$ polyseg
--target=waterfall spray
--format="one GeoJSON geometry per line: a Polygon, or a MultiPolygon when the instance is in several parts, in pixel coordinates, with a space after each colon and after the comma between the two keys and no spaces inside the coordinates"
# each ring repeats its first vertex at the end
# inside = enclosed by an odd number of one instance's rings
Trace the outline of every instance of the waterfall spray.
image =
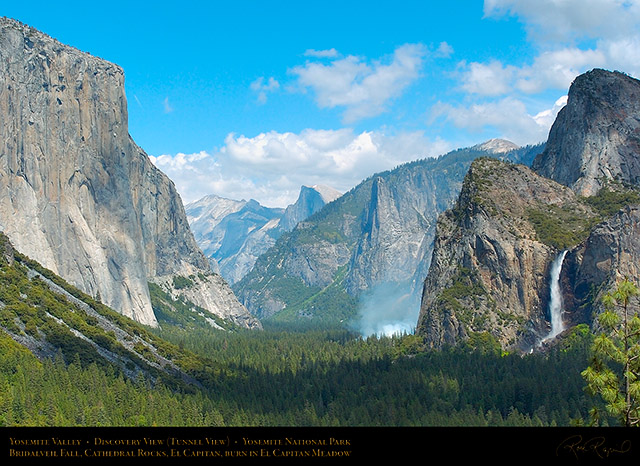
{"type": "Polygon", "coordinates": [[[551,323],[551,332],[542,340],[545,341],[553,338],[564,330],[564,324],[562,316],[563,310],[563,302],[562,293],[560,285],[560,276],[564,259],[567,253],[566,249],[553,261],[550,273],[550,298],[549,307],[551,323]]]}

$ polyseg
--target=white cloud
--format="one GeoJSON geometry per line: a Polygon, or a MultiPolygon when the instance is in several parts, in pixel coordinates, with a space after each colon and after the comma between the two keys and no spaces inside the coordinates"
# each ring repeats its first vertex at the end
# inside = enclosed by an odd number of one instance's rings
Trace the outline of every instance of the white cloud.
{"type": "Polygon", "coordinates": [[[249,85],[252,91],[259,93],[257,98],[259,103],[262,104],[266,103],[267,97],[267,92],[273,92],[279,89],[280,85],[276,79],[272,77],[269,78],[265,84],[265,77],[259,77],[249,85]]]}
{"type": "Polygon", "coordinates": [[[321,50],[307,49],[303,55],[318,58],[336,58],[339,54],[335,48],[325,50],[321,50]]]}
{"type": "Polygon", "coordinates": [[[483,62],[459,62],[456,75],[464,98],[460,104],[440,103],[432,108],[433,120],[441,118],[459,128],[480,132],[490,128],[503,134],[499,135],[520,144],[543,141],[560,108],[566,104],[566,96],[554,101],[548,102],[549,95],[566,91],[577,76],[595,67],[623,71],[633,76],[640,74],[640,1],[603,0],[485,0],[484,7],[485,17],[500,18],[506,15],[517,17],[526,30],[534,55],[529,62],[517,66],[494,59],[483,62]]]}
{"type": "Polygon", "coordinates": [[[469,93],[490,96],[504,95],[511,90],[511,83],[512,77],[516,68],[509,66],[505,66],[497,60],[493,60],[487,64],[474,62],[467,66],[463,63],[461,66],[467,67],[461,77],[462,83],[461,88],[469,93]]]}
{"type": "Polygon", "coordinates": [[[447,103],[438,103],[432,109],[432,121],[442,117],[447,121],[451,122],[454,126],[479,133],[487,128],[491,128],[500,133],[497,137],[508,139],[519,145],[532,144],[545,141],[548,135],[549,130],[558,112],[566,103],[566,97],[559,98],[551,108],[541,110],[532,115],[528,111],[525,104],[520,100],[513,97],[506,97],[502,99],[472,104],[455,106],[447,103]]]}
{"type": "Polygon", "coordinates": [[[606,67],[609,61],[602,51],[590,49],[583,50],[576,47],[544,52],[537,56],[531,66],[525,67],[517,71],[515,86],[518,90],[528,93],[535,93],[550,89],[567,89],[576,76],[595,67],[606,67]]]}
{"type": "Polygon", "coordinates": [[[566,105],[568,96],[566,95],[556,100],[552,108],[540,111],[535,116],[534,114],[533,119],[542,129],[546,128],[548,133],[548,129],[550,129],[554,122],[559,111],[566,105]]]}
{"type": "Polygon", "coordinates": [[[454,50],[452,46],[446,42],[441,42],[438,48],[435,52],[435,56],[447,58],[454,54],[454,50]]]}
{"type": "Polygon", "coordinates": [[[460,64],[464,70],[462,77],[467,91],[483,95],[505,95],[511,91],[517,91],[533,94],[549,89],[566,89],[578,75],[596,67],[623,71],[631,75],[638,75],[640,71],[640,0],[538,0],[534,2],[526,0],[485,0],[484,7],[485,16],[499,18],[505,15],[514,15],[523,23],[537,54],[531,63],[520,67],[506,66],[499,62],[460,64]],[[494,88],[489,85],[493,79],[496,84],[494,88]]]}
{"type": "Polygon", "coordinates": [[[531,39],[537,42],[562,41],[571,41],[596,37],[611,39],[617,39],[638,34],[637,26],[640,19],[640,2],[635,0],[484,0],[484,12],[486,17],[498,17],[510,14],[519,17],[524,24],[531,39]]]}
{"type": "Polygon", "coordinates": [[[169,113],[173,112],[174,109],[173,108],[169,101],[169,97],[168,96],[164,99],[163,103],[164,113],[169,113]]]}
{"type": "Polygon", "coordinates": [[[380,132],[368,132],[354,133],[351,129],[331,130],[320,130],[308,129],[298,133],[281,133],[273,131],[250,137],[228,134],[223,148],[214,153],[203,152],[192,154],[162,155],[150,159],[173,180],[184,201],[189,202],[208,194],[214,194],[234,199],[256,199],[264,205],[283,207],[295,201],[301,185],[325,184],[344,192],[374,173],[392,168],[402,163],[425,157],[439,155],[452,148],[441,140],[429,141],[422,132],[391,134],[380,132]]]}
{"type": "Polygon", "coordinates": [[[611,47],[607,50],[589,49],[585,50],[574,47],[540,52],[530,65],[519,67],[504,64],[496,59],[484,64],[475,62],[468,64],[463,62],[459,64],[459,78],[462,82],[461,89],[471,94],[476,94],[482,96],[503,96],[517,92],[528,94],[536,94],[549,89],[560,90],[566,90],[578,75],[596,67],[606,67],[617,69],[617,65],[622,66],[621,71],[628,70],[630,66],[635,70],[637,61],[631,63],[633,58],[640,55],[634,41],[630,43],[618,43],[619,47],[611,47]]]}
{"type": "Polygon", "coordinates": [[[638,24],[636,34],[615,40],[601,41],[599,44],[598,49],[606,59],[606,64],[609,68],[624,72],[636,77],[640,76],[640,24],[638,24]]]}
{"type": "Polygon", "coordinates": [[[319,62],[308,62],[304,65],[293,68],[291,72],[298,77],[298,83],[304,88],[310,88],[315,92],[317,104],[322,108],[344,107],[344,121],[349,123],[362,119],[379,115],[386,110],[391,100],[401,95],[404,90],[419,77],[427,51],[422,44],[407,44],[397,48],[389,59],[369,62],[360,57],[352,56],[334,60],[328,64],[319,62]]]}

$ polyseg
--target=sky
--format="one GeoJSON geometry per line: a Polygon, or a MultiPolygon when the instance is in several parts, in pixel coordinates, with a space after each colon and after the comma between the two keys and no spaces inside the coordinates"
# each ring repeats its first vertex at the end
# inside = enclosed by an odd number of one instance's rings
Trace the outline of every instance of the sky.
{"type": "Polygon", "coordinates": [[[233,199],[254,199],[268,207],[285,207],[296,200],[301,185],[325,184],[345,192],[373,174],[416,159],[435,156],[494,138],[504,138],[522,146],[544,141],[559,109],[565,104],[568,88],[576,76],[595,67],[621,71],[635,77],[640,76],[640,0],[569,0],[347,1],[220,1],[144,2],[126,1],[92,2],[69,0],[60,5],[36,0],[0,5],[0,14],[21,21],[79,49],[117,64],[124,69],[130,134],[156,165],[173,180],[185,204],[211,194],[233,199]]]}

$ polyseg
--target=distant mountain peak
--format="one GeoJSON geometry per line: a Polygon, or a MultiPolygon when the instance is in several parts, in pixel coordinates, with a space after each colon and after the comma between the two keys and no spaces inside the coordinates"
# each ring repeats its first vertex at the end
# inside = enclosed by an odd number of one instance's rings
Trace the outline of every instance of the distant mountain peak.
{"type": "Polygon", "coordinates": [[[294,229],[298,223],[304,220],[319,210],[325,205],[341,196],[341,193],[329,186],[316,184],[312,186],[302,186],[300,190],[299,196],[295,203],[287,207],[280,223],[283,230],[290,231],[294,229]]]}
{"type": "Polygon", "coordinates": [[[497,138],[493,138],[483,143],[477,145],[473,147],[473,149],[486,151],[497,154],[500,153],[505,153],[519,148],[519,146],[512,142],[504,139],[497,138]]]}
{"type": "Polygon", "coordinates": [[[295,228],[297,224],[319,210],[325,205],[341,196],[340,192],[326,185],[301,186],[297,201],[285,209],[264,207],[257,200],[235,201],[212,194],[185,206],[188,220],[195,237],[204,253],[218,262],[221,275],[231,283],[237,282],[252,268],[257,257],[273,245],[280,235],[295,228]]]}

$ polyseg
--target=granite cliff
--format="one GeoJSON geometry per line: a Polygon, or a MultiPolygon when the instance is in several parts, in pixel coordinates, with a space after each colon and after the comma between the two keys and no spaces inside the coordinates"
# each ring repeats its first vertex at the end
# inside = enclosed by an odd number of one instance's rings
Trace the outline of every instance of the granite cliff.
{"type": "Polygon", "coordinates": [[[491,335],[505,348],[530,349],[549,332],[549,319],[547,315],[550,264],[560,252],[576,245],[586,238],[598,216],[592,207],[577,196],[571,189],[537,174],[523,165],[512,164],[489,158],[475,160],[467,174],[457,204],[438,218],[432,262],[425,282],[417,331],[424,335],[429,347],[453,345],[475,334],[486,333],[491,335]]]}
{"type": "Polygon", "coordinates": [[[295,203],[288,206],[285,210],[279,224],[279,231],[286,232],[293,230],[299,223],[312,215],[329,203],[340,197],[341,193],[331,187],[323,185],[314,185],[312,186],[302,186],[298,198],[295,203]]]}
{"type": "MultiPolygon", "coordinates": [[[[640,194],[634,193],[632,202],[622,208],[611,217],[595,226],[586,240],[576,247],[567,252],[562,278],[565,308],[565,318],[570,325],[585,323],[597,327],[595,318],[603,309],[602,298],[606,293],[614,289],[620,280],[627,277],[637,283],[640,277],[640,194]]],[[[630,310],[638,312],[637,302],[631,301],[630,310]]]]}
{"type": "Polygon", "coordinates": [[[531,167],[540,174],[570,187],[582,196],[593,196],[609,181],[640,185],[640,162],[637,157],[640,152],[640,81],[619,72],[595,69],[577,77],[569,89],[567,104],[559,113],[550,131],[545,151],[534,160],[531,167]]]}
{"type": "Polygon", "coordinates": [[[562,316],[566,329],[583,322],[592,326],[602,308],[601,297],[623,277],[639,280],[637,264],[640,257],[638,169],[640,108],[638,101],[640,82],[622,73],[594,70],[576,78],[569,91],[568,101],[553,124],[545,149],[533,160],[532,169],[489,159],[479,159],[471,165],[456,206],[439,216],[432,262],[424,286],[417,330],[431,347],[452,345],[480,334],[491,335],[503,348],[525,350],[537,347],[550,330],[550,264],[565,250],[558,286],[564,305],[562,316]]]}
{"type": "Polygon", "coordinates": [[[137,146],[128,133],[128,119],[123,70],[118,66],[63,44],[32,28],[10,19],[2,18],[0,22],[0,190],[0,227],[16,248],[91,296],[98,296],[103,302],[125,315],[147,325],[158,325],[149,297],[148,282],[154,282],[178,294],[172,286],[173,278],[178,276],[193,277],[190,296],[196,304],[245,326],[260,326],[238,301],[224,281],[212,273],[209,262],[197,245],[190,230],[181,200],[172,182],[151,163],[144,151],[137,146]]]}

